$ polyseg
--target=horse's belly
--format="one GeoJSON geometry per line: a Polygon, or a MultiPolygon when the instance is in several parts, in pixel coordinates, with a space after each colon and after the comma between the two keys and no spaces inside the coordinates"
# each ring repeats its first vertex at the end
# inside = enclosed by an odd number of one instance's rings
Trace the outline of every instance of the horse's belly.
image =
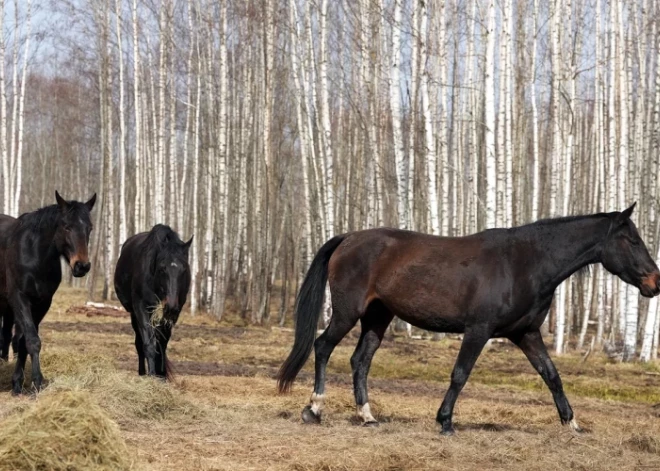
{"type": "Polygon", "coordinates": [[[539,303],[520,310],[502,318],[497,324],[493,337],[504,337],[513,333],[524,332],[539,328],[547,314],[549,303],[539,303]]]}
{"type": "Polygon", "coordinates": [[[382,301],[389,310],[396,316],[414,326],[423,329],[436,332],[453,333],[460,333],[464,332],[465,324],[465,317],[464,313],[459,311],[453,304],[448,302],[439,304],[434,300],[428,299],[424,299],[417,297],[413,299],[404,297],[392,300],[382,299],[382,301]]]}

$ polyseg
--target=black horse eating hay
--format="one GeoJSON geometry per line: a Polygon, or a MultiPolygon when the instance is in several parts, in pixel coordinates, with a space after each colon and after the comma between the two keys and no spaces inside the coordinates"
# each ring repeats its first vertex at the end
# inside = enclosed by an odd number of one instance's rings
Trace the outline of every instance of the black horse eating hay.
{"type": "Polygon", "coordinates": [[[383,228],[355,232],[337,236],[326,242],[316,254],[297,297],[295,338],[293,349],[277,374],[279,391],[288,391],[314,346],[315,352],[315,385],[310,404],[302,412],[305,423],[320,423],[325,390],[326,365],[334,348],[360,319],[362,332],[351,362],[357,411],[365,425],[378,425],[368,406],[367,377],[371,362],[394,315],[419,328],[437,332],[465,333],[451,377],[451,382],[436,418],[444,434],[453,434],[452,416],[455,402],[486,342],[493,337],[506,337],[521,349],[551,391],[562,423],[580,431],[564,392],[560,377],[546,349],[539,329],[547,315],[557,287],[573,273],[591,264],[600,263],[611,273],[639,289],[643,296],[652,297],[660,293],[660,273],[630,217],[635,204],[624,211],[551,219],[509,229],[493,229],[465,237],[438,237],[413,232],[383,228]],[[326,283],[329,279],[333,314],[327,329],[314,341],[326,283]]]}
{"type": "Polygon", "coordinates": [[[170,377],[171,367],[166,355],[166,350],[173,328],[186,301],[191,279],[188,254],[192,239],[184,243],[169,226],[158,224],[149,232],[143,232],[130,237],[124,244],[116,267],[114,280],[116,293],[123,306],[131,315],[131,321],[135,334],[135,344],[139,361],[139,375],[149,374],[164,378],[170,377]],[[145,358],[148,366],[145,372],[145,358]]]}
{"type": "Polygon", "coordinates": [[[13,338],[14,349],[18,354],[15,372],[12,377],[12,394],[21,394],[27,355],[31,356],[33,385],[37,391],[41,389],[43,378],[40,365],[41,342],[38,333],[39,324],[50,308],[53,296],[59,286],[62,276],[60,258],[64,257],[70,266],[74,277],[81,277],[87,274],[91,267],[88,254],[89,237],[92,229],[90,213],[95,203],[96,193],[88,202],[66,201],[56,192],[56,204],[14,218],[0,214],[0,317],[2,321],[2,333],[0,337],[0,358],[7,360],[14,322],[17,329],[13,338]]]}

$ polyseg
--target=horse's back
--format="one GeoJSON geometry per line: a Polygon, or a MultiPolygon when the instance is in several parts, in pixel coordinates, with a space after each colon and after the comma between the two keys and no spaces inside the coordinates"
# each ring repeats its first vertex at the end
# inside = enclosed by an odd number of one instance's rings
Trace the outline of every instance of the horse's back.
{"type": "Polygon", "coordinates": [[[4,214],[0,214],[0,251],[4,251],[8,246],[10,237],[13,232],[18,220],[15,218],[4,214]]]}
{"type": "Polygon", "coordinates": [[[414,325],[431,330],[450,332],[460,332],[471,322],[470,317],[493,303],[501,304],[501,300],[493,300],[492,292],[509,292],[514,283],[511,273],[512,259],[506,247],[498,240],[504,236],[490,231],[464,237],[440,237],[408,231],[382,228],[349,233],[334,253],[329,264],[329,277],[332,291],[340,296],[351,295],[359,299],[360,308],[365,309],[372,301],[377,299],[396,315],[414,325]]]}

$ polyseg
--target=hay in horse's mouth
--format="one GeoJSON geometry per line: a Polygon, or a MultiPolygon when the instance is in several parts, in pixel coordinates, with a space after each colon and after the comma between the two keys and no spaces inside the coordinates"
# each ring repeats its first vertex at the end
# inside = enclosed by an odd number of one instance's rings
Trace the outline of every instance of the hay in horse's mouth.
{"type": "Polygon", "coordinates": [[[155,305],[152,309],[150,313],[150,322],[152,327],[156,327],[160,325],[169,324],[172,322],[164,317],[164,313],[165,309],[164,302],[161,301],[155,305]]]}

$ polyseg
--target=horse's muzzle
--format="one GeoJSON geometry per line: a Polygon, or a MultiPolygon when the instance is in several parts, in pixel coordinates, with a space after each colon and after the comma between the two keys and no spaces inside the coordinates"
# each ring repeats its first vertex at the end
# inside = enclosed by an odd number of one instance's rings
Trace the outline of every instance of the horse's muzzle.
{"type": "Polygon", "coordinates": [[[650,298],[660,294],[660,272],[654,272],[647,275],[643,276],[639,288],[642,295],[650,298]]]}
{"type": "Polygon", "coordinates": [[[170,297],[166,297],[163,304],[165,309],[164,309],[166,313],[179,313],[180,311],[180,307],[176,299],[172,300],[170,297]]]}
{"type": "Polygon", "coordinates": [[[91,262],[87,262],[75,261],[75,262],[72,267],[72,273],[74,277],[82,277],[86,275],[90,270],[91,266],[91,262]]]}

